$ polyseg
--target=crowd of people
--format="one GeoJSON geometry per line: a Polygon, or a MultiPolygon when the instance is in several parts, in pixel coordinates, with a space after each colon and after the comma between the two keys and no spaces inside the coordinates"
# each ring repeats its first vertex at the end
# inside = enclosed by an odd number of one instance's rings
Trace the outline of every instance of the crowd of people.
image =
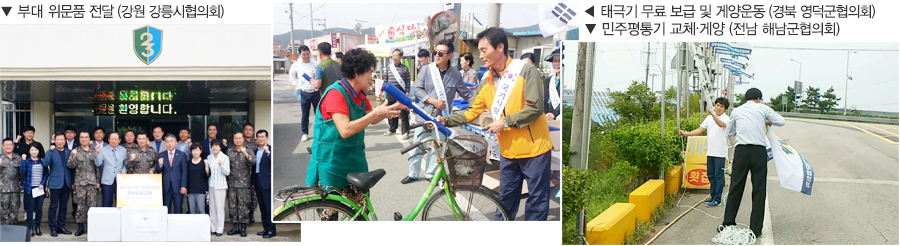
{"type": "Polygon", "coordinates": [[[64,131],[53,135],[50,149],[45,152],[42,144],[34,139],[35,128],[29,125],[16,139],[6,138],[2,143],[4,153],[0,159],[0,225],[17,224],[19,208],[23,205],[26,213],[26,224],[32,236],[40,236],[44,198],[49,196],[48,223],[51,236],[74,234],[66,229],[67,205],[71,197],[72,214],[78,227],[74,235],[79,237],[87,232],[88,212],[91,207],[96,207],[99,196],[102,207],[116,207],[117,174],[160,174],[162,179],[163,204],[171,215],[184,213],[183,206],[187,197],[188,214],[210,214],[210,234],[222,236],[225,220],[224,207],[228,206],[233,227],[227,234],[247,237],[246,225],[254,222],[253,212],[259,205],[264,230],[256,234],[268,239],[276,235],[275,225],[271,222],[271,147],[268,143],[269,132],[265,130],[254,131],[254,125],[244,124],[242,131],[234,133],[230,143],[226,138],[218,138],[218,126],[212,123],[207,126],[207,139],[197,142],[190,140],[191,129],[183,127],[176,133],[165,133],[159,125],[152,129],[152,140],[143,132],[127,131],[121,136],[116,130],[107,135],[104,128],[98,127],[91,133],[85,131],[77,132],[74,126],[67,126],[64,131]]]}
{"type": "MultiPolygon", "coordinates": [[[[535,65],[533,54],[529,63],[506,56],[509,45],[504,31],[499,28],[489,28],[476,37],[481,60],[490,71],[479,80],[472,53],[460,53],[460,69],[449,65],[455,51],[452,41],[438,41],[431,52],[421,49],[416,54],[419,72],[413,82],[409,69],[401,64],[404,54],[402,50],[394,49],[384,79],[413,99],[426,114],[451,127],[465,124],[482,114],[486,110],[493,110],[495,121],[489,126],[487,132],[498,134],[500,145],[500,199],[511,217],[515,218],[519,205],[523,180],[527,181],[530,195],[526,202],[525,220],[547,220],[550,194],[550,152],[552,148],[548,121],[559,118],[561,102],[559,93],[560,51],[556,50],[544,60],[550,62],[555,72],[545,81],[535,65]],[[472,105],[464,112],[452,114],[453,98],[462,98],[472,105]]],[[[382,105],[373,108],[364,93],[374,82],[371,74],[376,71],[377,60],[373,54],[361,49],[352,49],[345,53],[341,62],[326,62],[331,50],[327,42],[316,46],[323,61],[314,66],[307,60],[309,49],[301,46],[301,60],[292,66],[290,78],[295,87],[294,94],[302,104],[302,141],[308,141],[309,110],[315,114],[313,144],[309,150],[312,155],[306,179],[307,185],[329,187],[340,189],[347,185],[346,174],[353,172],[368,172],[365,151],[365,127],[388,119],[389,129],[384,135],[402,134],[404,140],[412,138],[417,142],[431,135],[431,129],[418,128],[410,135],[409,110],[389,94],[382,105]]],[[[435,175],[437,165],[432,149],[422,150],[416,149],[409,161],[409,174],[399,182],[406,184],[421,178],[429,180],[435,175]],[[420,174],[422,158],[426,159],[425,174],[420,174]]],[[[415,121],[421,123],[425,119],[417,116],[415,121]]]]}

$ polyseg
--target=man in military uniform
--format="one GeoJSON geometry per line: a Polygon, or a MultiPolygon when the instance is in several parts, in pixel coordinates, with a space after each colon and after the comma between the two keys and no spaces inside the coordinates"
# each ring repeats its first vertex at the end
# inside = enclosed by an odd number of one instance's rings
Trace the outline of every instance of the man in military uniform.
{"type": "Polygon", "coordinates": [[[138,144],[136,141],[136,133],[132,130],[127,130],[124,134],[124,144],[120,144],[128,150],[138,149],[138,144]]]}
{"type": "MultiPolygon", "coordinates": [[[[243,135],[245,142],[243,146],[247,148],[253,148],[256,144],[256,140],[254,136],[254,126],[250,123],[246,123],[243,127],[243,135]]],[[[249,211],[249,224],[253,224],[255,222],[254,217],[254,212],[256,211],[258,203],[256,195],[252,195],[251,198],[252,201],[250,205],[249,211]]],[[[251,192],[255,192],[256,187],[252,185],[253,184],[257,184],[255,180],[251,179],[251,189],[252,188],[251,192]]]]}
{"type": "Polygon", "coordinates": [[[74,184],[75,201],[78,205],[76,213],[75,220],[78,225],[78,229],[75,233],[75,236],[83,235],[86,231],[85,223],[87,222],[87,214],[89,209],[96,204],[97,196],[97,190],[100,186],[100,170],[94,164],[95,157],[94,150],[90,147],[92,143],[89,133],[82,131],[79,135],[79,141],[81,145],[72,150],[72,156],[69,158],[67,167],[75,169],[75,186],[74,184]]]}
{"type": "Polygon", "coordinates": [[[240,233],[242,237],[246,237],[246,226],[249,221],[250,206],[253,193],[251,189],[251,176],[255,166],[255,153],[252,151],[248,151],[244,144],[243,132],[238,132],[233,135],[234,146],[226,151],[230,161],[230,174],[226,176],[227,186],[227,201],[231,220],[234,226],[227,234],[232,235],[240,233]]]}
{"type": "Polygon", "coordinates": [[[158,154],[154,149],[149,147],[147,134],[142,132],[137,135],[137,141],[136,148],[132,149],[128,149],[128,158],[126,163],[127,174],[153,174],[158,154]]]}
{"type": "Polygon", "coordinates": [[[22,200],[20,196],[21,190],[20,182],[23,178],[20,174],[19,170],[22,159],[20,155],[13,153],[14,145],[12,138],[5,138],[2,143],[2,147],[4,154],[0,156],[0,225],[12,225],[17,223],[18,213],[22,200]]]}

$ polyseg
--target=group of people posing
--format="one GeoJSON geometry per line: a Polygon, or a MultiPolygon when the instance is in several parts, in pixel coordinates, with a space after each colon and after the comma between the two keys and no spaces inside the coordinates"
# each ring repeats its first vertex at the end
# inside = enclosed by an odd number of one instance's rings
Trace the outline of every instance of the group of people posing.
{"type": "MultiPolygon", "coordinates": [[[[523,179],[527,181],[530,195],[526,203],[525,220],[546,220],[548,216],[550,191],[550,151],[552,147],[548,122],[559,115],[559,52],[555,51],[545,59],[552,63],[555,73],[545,81],[534,63],[507,57],[508,43],[505,32],[499,28],[489,28],[476,36],[480,59],[489,71],[479,82],[472,53],[460,54],[462,70],[452,67],[449,62],[455,52],[453,43],[448,40],[436,42],[432,52],[421,50],[417,54],[421,65],[415,83],[411,79],[409,69],[401,64],[404,54],[400,49],[393,50],[385,81],[390,83],[408,95],[412,94],[419,107],[433,118],[449,127],[464,125],[489,109],[495,121],[487,127],[487,132],[497,134],[500,145],[500,200],[513,219],[518,211],[523,179]],[[465,112],[452,114],[453,98],[457,95],[472,104],[465,112]],[[555,87],[556,97],[547,92],[549,87],[555,87]],[[429,55],[433,56],[433,63],[429,63],[429,55]]],[[[324,59],[316,65],[309,61],[309,47],[300,46],[300,59],[291,68],[291,79],[302,106],[302,141],[307,140],[310,108],[315,115],[312,154],[305,184],[341,189],[348,185],[347,173],[369,171],[364,150],[365,127],[388,119],[390,128],[385,135],[395,135],[400,120],[400,130],[406,140],[410,137],[408,109],[391,96],[380,106],[372,107],[364,92],[374,83],[372,73],[376,70],[377,60],[373,54],[362,49],[351,49],[344,54],[341,64],[330,59],[331,46],[327,42],[317,45],[319,56],[324,59]]],[[[420,179],[421,159],[426,158],[424,179],[429,180],[435,175],[437,164],[432,149],[425,151],[416,149],[409,161],[409,175],[400,181],[404,184],[420,179]]],[[[431,136],[432,129],[417,128],[412,136],[416,142],[431,136]]],[[[417,117],[416,122],[424,122],[423,117],[417,117]]]]}
{"type": "Polygon", "coordinates": [[[50,198],[48,225],[52,236],[72,233],[65,228],[68,199],[72,198],[72,213],[78,226],[75,237],[87,233],[86,227],[88,210],[97,205],[97,196],[102,197],[102,207],[116,207],[117,174],[161,174],[164,204],[172,215],[183,213],[183,204],[186,196],[190,214],[205,214],[209,209],[211,234],[221,236],[224,228],[224,208],[227,202],[233,227],[228,235],[239,234],[246,238],[246,225],[253,222],[252,213],[258,202],[265,231],[256,234],[268,238],[275,237],[275,227],[271,220],[271,147],[268,143],[268,133],[265,129],[254,132],[254,125],[244,124],[243,131],[234,133],[231,144],[225,139],[217,138],[218,126],[214,124],[207,125],[208,138],[198,142],[191,141],[189,128],[180,128],[178,135],[166,133],[158,126],[152,129],[152,141],[145,132],[125,131],[122,137],[117,131],[110,132],[108,138],[103,127],[96,127],[92,133],[85,131],[77,132],[74,126],[67,126],[64,132],[55,134],[50,149],[45,152],[41,143],[34,140],[35,127],[27,126],[20,137],[4,139],[2,143],[4,154],[0,155],[0,224],[17,224],[19,201],[24,204],[27,224],[33,236],[41,236],[41,221],[44,195],[38,195],[46,192],[50,198]]]}

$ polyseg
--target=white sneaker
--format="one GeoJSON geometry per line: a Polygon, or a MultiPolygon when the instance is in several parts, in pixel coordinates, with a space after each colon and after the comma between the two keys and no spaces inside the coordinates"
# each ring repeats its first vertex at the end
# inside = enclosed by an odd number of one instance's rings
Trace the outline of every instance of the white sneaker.
{"type": "Polygon", "coordinates": [[[303,142],[309,141],[308,140],[308,136],[309,135],[306,134],[302,135],[301,140],[303,142]]]}
{"type": "Polygon", "coordinates": [[[396,134],[392,132],[387,131],[389,132],[385,132],[384,135],[385,136],[390,136],[396,134]]]}

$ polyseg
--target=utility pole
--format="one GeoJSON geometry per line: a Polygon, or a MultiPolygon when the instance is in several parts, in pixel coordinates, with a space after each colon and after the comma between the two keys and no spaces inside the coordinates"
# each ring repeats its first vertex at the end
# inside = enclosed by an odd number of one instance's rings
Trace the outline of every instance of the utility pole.
{"type": "Polygon", "coordinates": [[[675,56],[677,64],[676,67],[678,68],[676,73],[678,82],[676,90],[676,129],[680,129],[680,124],[681,116],[680,112],[684,101],[682,97],[683,79],[683,74],[685,69],[684,58],[684,48],[685,43],[682,43],[678,45],[676,56],[675,56]]]}
{"type": "Polygon", "coordinates": [[[570,157],[569,162],[574,167],[576,167],[583,170],[583,166],[580,162],[582,153],[580,152],[582,144],[581,138],[583,128],[582,126],[584,122],[583,119],[587,114],[589,118],[589,113],[586,113],[585,96],[589,97],[589,92],[586,93],[585,89],[586,71],[588,69],[586,66],[586,57],[587,43],[583,42],[578,42],[578,53],[576,66],[575,93],[575,97],[571,132],[570,139],[570,149],[576,151],[570,157]]]}
{"type": "Polygon", "coordinates": [[[499,22],[501,7],[502,3],[489,3],[488,8],[488,23],[486,27],[486,28],[495,27],[499,27],[499,22]]]}
{"type": "MultiPolygon", "coordinates": [[[[569,157],[569,162],[571,166],[579,169],[587,169],[588,164],[587,161],[588,154],[587,150],[590,137],[591,104],[592,92],[594,43],[578,42],[578,56],[576,66],[576,78],[574,110],[573,114],[571,134],[569,143],[571,150],[576,151],[569,157]]],[[[576,221],[576,229],[578,234],[583,238],[584,234],[585,210],[580,208],[576,221]]]]}
{"type": "Polygon", "coordinates": [[[321,24],[318,24],[318,25],[323,27],[323,33],[325,33],[327,32],[326,19],[324,17],[321,19],[313,19],[321,24]]]}
{"type": "Polygon", "coordinates": [[[848,93],[849,89],[848,85],[849,73],[849,54],[852,53],[856,53],[856,51],[852,51],[854,52],[848,52],[847,55],[846,63],[845,82],[845,95],[844,99],[845,101],[844,114],[845,116],[847,112],[847,108],[849,104],[848,101],[848,93]]]}
{"type": "Polygon", "coordinates": [[[314,32],[313,15],[312,16],[313,12],[312,3],[310,3],[310,16],[309,14],[310,20],[310,30],[311,34],[310,38],[315,38],[314,32]]]}
{"type": "Polygon", "coordinates": [[[584,116],[582,119],[582,133],[581,138],[582,144],[580,152],[584,154],[580,155],[583,169],[587,169],[589,160],[589,144],[592,120],[591,119],[592,113],[593,86],[595,66],[595,42],[588,42],[586,49],[586,68],[584,71],[586,74],[584,88],[585,86],[584,108],[584,116]]]}
{"type": "Polygon", "coordinates": [[[293,23],[294,25],[293,16],[293,9],[292,7],[293,3],[289,3],[290,21],[291,30],[290,33],[290,41],[289,46],[292,58],[294,55],[295,50],[294,47],[294,28],[293,23]]]}
{"type": "Polygon", "coordinates": [[[666,74],[666,63],[667,57],[666,55],[667,51],[665,42],[663,42],[663,46],[662,51],[663,49],[662,69],[661,74],[662,78],[661,93],[661,130],[660,128],[661,134],[661,139],[665,138],[664,137],[665,123],[665,107],[666,109],[665,100],[665,96],[666,90],[665,86],[666,74]]]}
{"type": "Polygon", "coordinates": [[[647,42],[647,49],[646,53],[647,53],[645,73],[645,86],[648,86],[649,75],[650,57],[651,52],[650,51],[650,42],[647,42]]]}

